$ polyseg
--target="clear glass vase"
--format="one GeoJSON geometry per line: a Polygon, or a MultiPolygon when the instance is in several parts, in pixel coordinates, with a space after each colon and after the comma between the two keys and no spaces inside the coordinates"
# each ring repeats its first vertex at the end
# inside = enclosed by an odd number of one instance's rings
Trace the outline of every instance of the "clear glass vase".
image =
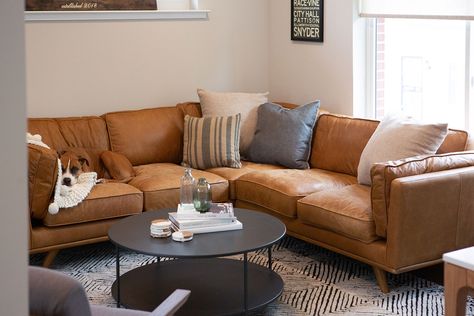
{"type": "Polygon", "coordinates": [[[180,201],[181,209],[186,210],[191,210],[194,208],[193,201],[193,192],[195,184],[195,180],[191,173],[192,169],[190,168],[186,168],[184,174],[181,178],[180,189],[180,201]]]}
{"type": "Polygon", "coordinates": [[[212,200],[211,192],[211,188],[210,185],[205,178],[199,178],[198,182],[197,183],[194,188],[193,194],[193,198],[194,208],[198,211],[202,213],[206,212],[210,209],[212,200]]]}

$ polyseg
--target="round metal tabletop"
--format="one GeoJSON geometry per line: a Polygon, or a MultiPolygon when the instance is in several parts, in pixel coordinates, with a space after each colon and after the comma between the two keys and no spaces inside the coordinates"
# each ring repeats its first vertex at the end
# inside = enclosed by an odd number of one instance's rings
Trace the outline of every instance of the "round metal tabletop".
{"type": "Polygon", "coordinates": [[[180,258],[205,258],[227,256],[248,252],[271,246],[285,235],[286,231],[285,225],[278,219],[265,213],[243,209],[234,208],[235,217],[243,224],[243,229],[231,231],[195,234],[193,240],[186,242],[176,242],[170,238],[154,238],[150,236],[150,223],[156,219],[168,219],[168,213],[177,211],[174,209],[165,209],[157,211],[148,211],[138,215],[128,217],[111,226],[108,233],[111,242],[120,247],[153,256],[180,258]]]}

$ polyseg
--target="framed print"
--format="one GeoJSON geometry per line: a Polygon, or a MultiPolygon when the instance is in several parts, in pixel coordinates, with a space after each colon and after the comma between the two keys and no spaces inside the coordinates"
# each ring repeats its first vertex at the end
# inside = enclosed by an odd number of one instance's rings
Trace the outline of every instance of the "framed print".
{"type": "Polygon", "coordinates": [[[156,0],[81,0],[26,0],[26,11],[103,11],[126,10],[157,10],[157,5],[156,0]]]}
{"type": "Polygon", "coordinates": [[[323,8],[323,0],[291,0],[291,40],[300,41],[323,42],[323,17],[324,13],[323,8]]]}

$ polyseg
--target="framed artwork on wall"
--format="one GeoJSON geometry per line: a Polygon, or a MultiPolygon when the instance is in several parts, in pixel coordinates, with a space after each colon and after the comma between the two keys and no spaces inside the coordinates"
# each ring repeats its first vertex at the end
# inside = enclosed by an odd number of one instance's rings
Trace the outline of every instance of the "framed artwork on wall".
{"type": "Polygon", "coordinates": [[[26,0],[25,7],[25,11],[103,11],[126,10],[157,10],[157,5],[156,0],[26,0]]]}
{"type": "Polygon", "coordinates": [[[291,40],[298,41],[323,42],[323,30],[324,26],[323,19],[324,14],[323,5],[323,0],[291,0],[291,40]]]}

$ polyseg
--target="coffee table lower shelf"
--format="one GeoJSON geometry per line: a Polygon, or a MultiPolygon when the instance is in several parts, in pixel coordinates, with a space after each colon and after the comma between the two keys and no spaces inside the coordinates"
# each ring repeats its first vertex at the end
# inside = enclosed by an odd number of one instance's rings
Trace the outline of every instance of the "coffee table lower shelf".
{"type": "MultiPolygon", "coordinates": [[[[244,312],[244,265],[242,261],[230,259],[214,258],[210,259],[179,259],[151,264],[134,269],[120,276],[120,301],[123,306],[130,308],[151,311],[170,295],[175,289],[179,288],[191,290],[191,294],[188,301],[175,315],[225,315],[240,314],[244,312]]],[[[283,281],[277,273],[268,268],[248,262],[248,291],[247,302],[249,311],[257,310],[262,308],[276,299],[281,295],[283,288],[283,281]]],[[[117,301],[117,280],[112,287],[112,295],[117,301]]]]}

